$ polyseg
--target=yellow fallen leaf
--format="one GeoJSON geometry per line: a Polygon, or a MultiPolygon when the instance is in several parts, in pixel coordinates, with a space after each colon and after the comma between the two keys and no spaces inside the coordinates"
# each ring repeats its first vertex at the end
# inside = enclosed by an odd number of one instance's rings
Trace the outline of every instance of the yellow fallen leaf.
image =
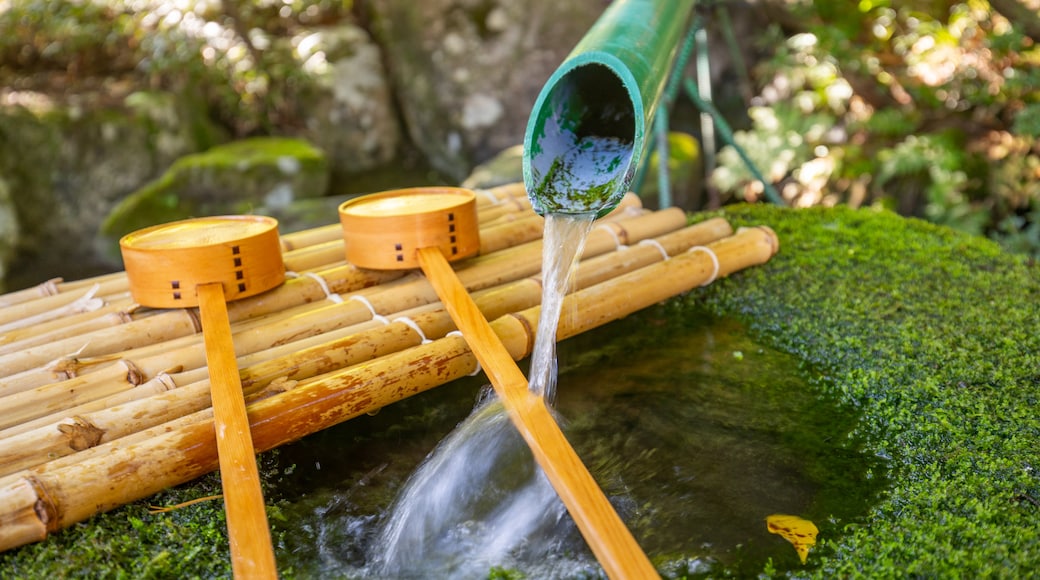
{"type": "Polygon", "coordinates": [[[767,530],[772,533],[780,535],[787,540],[792,543],[798,554],[802,563],[805,564],[810,547],[815,545],[818,530],[814,523],[808,520],[792,515],[775,514],[766,517],[767,530]]]}

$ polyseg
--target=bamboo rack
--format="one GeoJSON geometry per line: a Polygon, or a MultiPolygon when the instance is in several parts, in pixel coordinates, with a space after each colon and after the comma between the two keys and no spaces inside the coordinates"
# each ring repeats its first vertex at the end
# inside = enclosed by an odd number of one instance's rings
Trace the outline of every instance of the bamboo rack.
{"type": "MultiPolygon", "coordinates": [[[[0,296],[0,324],[12,324],[0,336],[0,501],[0,551],[40,540],[77,522],[216,470],[217,455],[204,352],[196,309],[159,310],[135,307],[125,299],[125,276],[119,273],[76,282],[49,281],[29,290],[0,296]],[[103,301],[89,312],[53,312],[75,302],[96,287],[92,297],[103,301]],[[19,320],[43,314],[55,324],[18,325],[19,320]]],[[[283,260],[292,273],[280,287],[227,305],[254,446],[265,451],[472,373],[478,366],[464,339],[450,332],[455,328],[426,278],[414,271],[377,271],[358,268],[344,260],[341,226],[333,225],[282,236],[283,260]]],[[[764,226],[735,233],[726,221],[717,218],[689,227],[681,210],[645,211],[632,196],[594,227],[585,247],[574,291],[564,300],[565,313],[556,337],[559,341],[753,265],[764,263],[779,249],[775,235],[764,226]]],[[[515,361],[527,357],[534,342],[540,298],[541,220],[523,201],[523,186],[512,185],[478,193],[477,206],[481,243],[480,255],[453,264],[456,274],[515,361]]]]}

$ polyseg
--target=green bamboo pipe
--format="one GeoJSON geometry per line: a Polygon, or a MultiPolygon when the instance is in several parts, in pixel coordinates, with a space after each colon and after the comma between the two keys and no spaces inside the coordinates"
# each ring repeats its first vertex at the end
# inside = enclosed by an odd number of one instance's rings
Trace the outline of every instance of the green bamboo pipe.
{"type": "Polygon", "coordinates": [[[601,217],[615,207],[626,192],[646,151],[646,137],[694,5],[694,0],[617,0],[610,5],[545,84],[535,103],[526,129],[522,161],[524,180],[533,208],[539,213],[595,213],[601,217]]]}

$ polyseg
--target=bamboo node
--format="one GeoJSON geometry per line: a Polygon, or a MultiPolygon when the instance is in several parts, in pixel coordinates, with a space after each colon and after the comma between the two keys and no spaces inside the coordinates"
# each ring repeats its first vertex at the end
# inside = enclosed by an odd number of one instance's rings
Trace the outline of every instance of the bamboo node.
{"type": "Polygon", "coordinates": [[[72,423],[61,423],[57,425],[58,430],[65,436],[68,441],[68,446],[75,451],[82,451],[97,446],[100,442],[106,431],[95,426],[81,416],[76,416],[71,418],[72,423]]]}
{"type": "Polygon", "coordinates": [[[63,282],[63,278],[57,277],[46,281],[38,285],[38,289],[42,297],[54,296],[60,293],[58,286],[59,283],[63,282]]]}
{"type": "Polygon", "coordinates": [[[520,315],[517,313],[512,313],[507,316],[511,316],[519,322],[524,330],[525,335],[527,339],[527,342],[524,353],[525,356],[533,352],[535,336],[536,333],[529,320],[524,316],[520,315]]]}
{"type": "Polygon", "coordinates": [[[200,314],[198,308],[186,308],[182,310],[188,317],[192,325],[194,334],[200,334],[202,331],[202,327],[200,314]]]}
{"type": "Polygon", "coordinates": [[[687,251],[692,252],[702,251],[708,254],[713,264],[713,272],[705,282],[701,284],[702,287],[710,284],[716,280],[720,270],[720,264],[717,256],[711,248],[704,246],[694,246],[687,251]]]}
{"type": "Polygon", "coordinates": [[[180,372],[184,368],[180,365],[168,369],[160,372],[149,382],[154,382],[161,386],[163,391],[168,391],[178,388],[176,383],[170,374],[180,372]]]}
{"type": "Polygon", "coordinates": [[[269,383],[260,390],[248,396],[246,401],[250,404],[291,390],[298,385],[298,381],[289,378],[285,376],[280,376],[269,383]]]}
{"type": "Polygon", "coordinates": [[[126,379],[132,386],[138,386],[146,380],[145,374],[132,362],[123,358],[121,361],[127,369],[126,379]]]}
{"type": "Polygon", "coordinates": [[[57,518],[57,510],[49,492],[44,484],[35,476],[30,475],[22,479],[31,489],[36,498],[33,507],[34,512],[39,521],[45,528],[49,532],[55,531],[59,528],[57,518]]]}
{"type": "Polygon", "coordinates": [[[88,345],[84,345],[77,353],[54,360],[46,368],[52,373],[65,379],[71,379],[79,376],[80,372],[85,368],[119,360],[120,354],[115,354],[83,358],[77,356],[88,345]]]}

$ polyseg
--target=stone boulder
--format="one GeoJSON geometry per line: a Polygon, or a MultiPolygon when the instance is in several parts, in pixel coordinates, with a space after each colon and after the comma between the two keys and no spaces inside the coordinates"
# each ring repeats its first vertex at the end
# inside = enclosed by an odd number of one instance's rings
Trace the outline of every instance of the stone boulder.
{"type": "Polygon", "coordinates": [[[15,254],[20,230],[20,226],[17,215],[17,211],[11,193],[9,184],[0,175],[0,292],[4,291],[3,281],[15,254]]]}
{"type": "Polygon", "coordinates": [[[337,26],[312,29],[284,41],[292,43],[292,53],[297,60],[296,64],[312,82],[299,88],[294,95],[302,127],[288,129],[288,135],[305,139],[323,150],[333,176],[339,178],[354,173],[367,171],[387,164],[396,156],[401,143],[401,129],[394,109],[393,98],[379,48],[364,30],[351,23],[337,26]]]}
{"type": "Polygon", "coordinates": [[[522,140],[531,108],[544,83],[609,3],[605,2],[560,2],[556,0],[530,0],[522,3],[503,0],[369,0],[363,4],[371,19],[371,26],[385,53],[408,134],[434,168],[460,182],[473,166],[522,140]]]}
{"type": "Polygon", "coordinates": [[[95,253],[92,242],[104,217],[121,198],[154,177],[177,158],[205,147],[221,137],[200,107],[196,107],[188,96],[161,92],[121,92],[113,88],[105,94],[69,94],[61,101],[38,94],[7,95],[0,107],[0,174],[9,186],[19,228],[16,249],[5,281],[10,290],[54,277],[76,278],[111,270],[114,265],[95,253]]]}
{"type": "Polygon", "coordinates": [[[328,184],[328,165],[323,151],[304,141],[290,138],[258,137],[216,146],[203,153],[186,156],[178,160],[160,177],[148,183],[121,201],[104,220],[101,229],[104,254],[118,259],[118,238],[138,229],[166,222],[206,215],[245,214],[287,207],[295,200],[319,197],[325,194],[328,184]]]}

